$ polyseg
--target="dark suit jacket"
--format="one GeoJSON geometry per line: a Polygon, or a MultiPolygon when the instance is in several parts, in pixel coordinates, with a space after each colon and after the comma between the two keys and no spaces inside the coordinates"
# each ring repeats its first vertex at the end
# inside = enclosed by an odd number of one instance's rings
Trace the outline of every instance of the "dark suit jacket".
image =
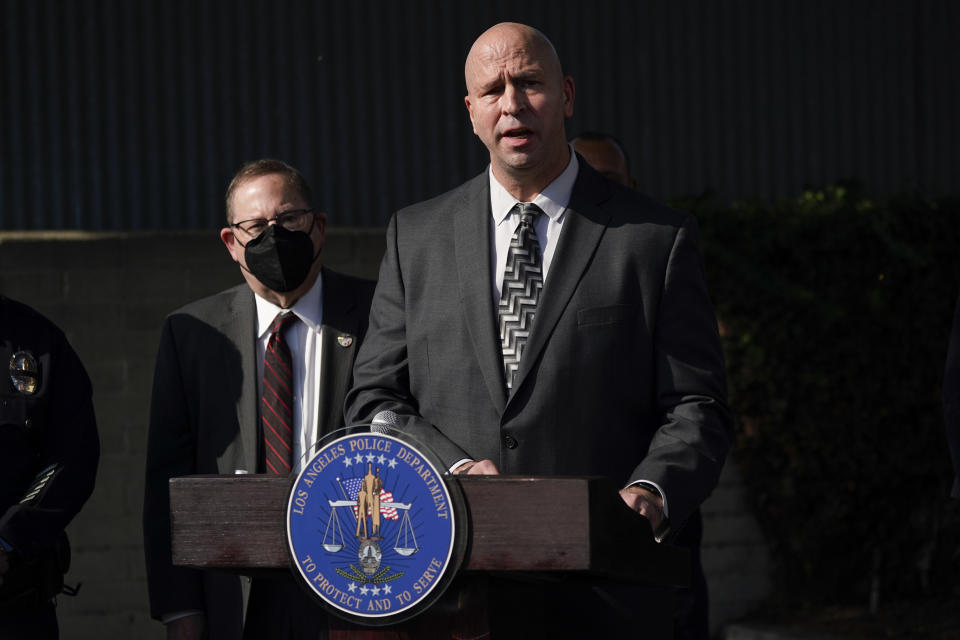
{"type": "MultiPolygon", "coordinates": [[[[168,478],[191,474],[232,474],[239,468],[253,473],[257,468],[259,439],[255,344],[256,309],[253,292],[244,284],[188,305],[167,317],[163,327],[155,371],[149,429],[144,507],[144,535],[151,613],[156,619],[168,613],[190,610],[205,610],[212,638],[238,638],[240,634],[242,599],[240,580],[234,576],[174,567],[171,563],[168,478]]],[[[373,283],[324,270],[321,399],[319,435],[343,426],[342,409],[344,395],[349,387],[356,350],[365,333],[373,283]],[[347,347],[338,342],[338,336],[354,337],[347,347]]]]}
{"type": "Polygon", "coordinates": [[[960,498],[960,299],[958,299],[951,332],[945,369],[942,393],[947,439],[955,473],[951,493],[952,498],[960,498]]]}
{"type": "Polygon", "coordinates": [[[433,449],[449,465],[463,458],[492,459],[503,473],[605,475],[621,486],[640,478],[657,482],[668,496],[671,521],[683,521],[704,500],[716,484],[730,441],[730,416],[725,400],[725,373],[715,317],[707,294],[694,217],[665,207],[603,178],[580,159],[579,171],[531,332],[511,395],[505,389],[491,277],[489,182],[487,172],[446,194],[398,212],[389,222],[386,251],[371,312],[369,333],[358,355],[346,410],[347,422],[367,420],[385,408],[405,417],[403,428],[433,449]]]}

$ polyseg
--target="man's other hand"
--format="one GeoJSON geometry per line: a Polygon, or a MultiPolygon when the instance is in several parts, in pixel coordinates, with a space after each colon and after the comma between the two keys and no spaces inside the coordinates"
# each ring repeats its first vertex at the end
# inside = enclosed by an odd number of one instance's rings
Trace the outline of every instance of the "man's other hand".
{"type": "Polygon", "coordinates": [[[634,485],[619,491],[621,497],[630,508],[647,518],[650,523],[652,531],[657,532],[663,521],[663,501],[661,497],[654,492],[644,487],[634,485]]]}
{"type": "Polygon", "coordinates": [[[483,460],[466,462],[455,469],[454,475],[499,475],[500,473],[494,462],[488,459],[483,460]]]}
{"type": "Polygon", "coordinates": [[[189,615],[172,621],[166,624],[167,640],[204,640],[207,636],[205,615],[201,614],[189,615]]]}

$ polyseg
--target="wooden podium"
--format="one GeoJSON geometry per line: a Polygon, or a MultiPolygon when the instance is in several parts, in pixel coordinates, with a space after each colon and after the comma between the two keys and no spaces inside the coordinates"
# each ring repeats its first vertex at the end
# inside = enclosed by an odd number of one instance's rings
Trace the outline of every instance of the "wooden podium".
{"type": "MultiPolygon", "coordinates": [[[[623,581],[649,586],[688,586],[690,573],[689,553],[684,549],[654,542],[647,520],[626,507],[609,479],[593,477],[457,476],[468,510],[467,548],[460,571],[476,575],[518,574],[534,579],[573,575],[623,581]]],[[[170,480],[173,563],[179,566],[230,571],[248,575],[291,570],[284,521],[288,495],[293,479],[261,475],[207,476],[176,477],[170,480]]],[[[366,637],[377,637],[374,630],[366,637]]]]}

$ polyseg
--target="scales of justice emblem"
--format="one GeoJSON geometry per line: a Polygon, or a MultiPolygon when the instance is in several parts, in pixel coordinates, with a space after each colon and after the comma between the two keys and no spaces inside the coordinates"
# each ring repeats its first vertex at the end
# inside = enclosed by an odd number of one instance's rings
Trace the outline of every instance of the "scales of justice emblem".
{"type": "Polygon", "coordinates": [[[390,568],[380,569],[383,554],[379,543],[384,539],[381,535],[381,519],[397,511],[403,511],[393,548],[396,553],[403,557],[410,556],[418,552],[416,536],[409,514],[412,503],[397,502],[392,500],[392,492],[384,491],[378,468],[374,471],[372,462],[367,465],[367,473],[363,476],[355,499],[351,499],[340,478],[336,478],[344,499],[328,500],[330,510],[322,540],[323,549],[331,553],[340,553],[344,548],[344,536],[337,510],[344,507],[351,508],[356,525],[355,536],[359,543],[358,560],[363,576],[351,564],[350,571],[339,568],[335,571],[342,576],[361,581],[367,576],[389,580],[394,576],[386,576],[390,568]]]}
{"type": "Polygon", "coordinates": [[[460,530],[466,520],[458,485],[446,482],[432,455],[398,436],[382,433],[354,433],[338,437],[338,432],[325,437],[323,446],[304,467],[292,487],[288,503],[286,523],[291,559],[303,581],[329,611],[361,624],[384,625],[412,617],[428,607],[443,593],[462,557],[465,540],[460,530]]]}

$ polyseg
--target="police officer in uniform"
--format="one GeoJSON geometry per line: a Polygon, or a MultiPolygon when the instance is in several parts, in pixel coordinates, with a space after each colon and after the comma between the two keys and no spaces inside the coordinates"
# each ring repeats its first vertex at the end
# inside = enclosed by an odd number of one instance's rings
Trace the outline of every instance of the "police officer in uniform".
{"type": "Polygon", "coordinates": [[[69,566],[69,550],[64,529],[92,493],[100,451],[89,376],[61,330],[30,307],[0,295],[0,640],[58,638],[53,598],[63,590],[63,576],[69,566]]]}

